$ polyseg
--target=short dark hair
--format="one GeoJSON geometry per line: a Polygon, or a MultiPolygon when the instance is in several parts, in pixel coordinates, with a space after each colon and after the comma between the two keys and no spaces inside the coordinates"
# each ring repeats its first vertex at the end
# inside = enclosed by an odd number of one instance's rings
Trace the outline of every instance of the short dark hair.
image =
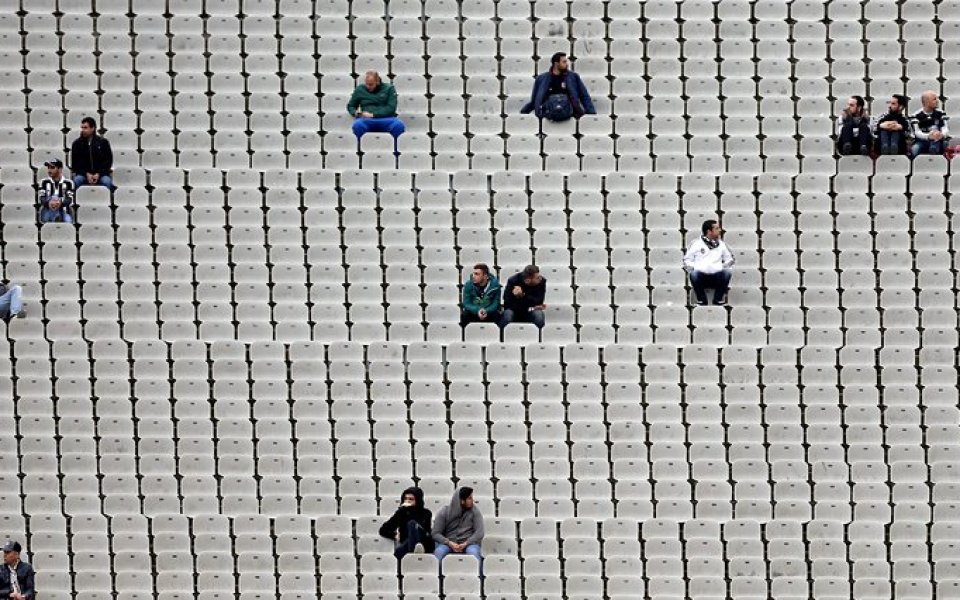
{"type": "Polygon", "coordinates": [[[93,117],[87,116],[86,116],[81,119],[81,124],[85,124],[95,129],[97,125],[96,126],[96,121],[93,117]]]}
{"type": "Polygon", "coordinates": [[[458,494],[460,501],[464,501],[468,498],[472,496],[474,491],[472,487],[465,486],[465,487],[460,488],[458,494]]]}
{"type": "Polygon", "coordinates": [[[540,271],[538,267],[534,265],[528,265],[523,269],[522,274],[524,278],[528,278],[538,274],[540,271]]]}
{"type": "Polygon", "coordinates": [[[851,98],[855,100],[855,102],[858,107],[858,108],[863,109],[865,105],[865,100],[862,96],[858,95],[852,95],[851,98]]]}
{"type": "Polygon", "coordinates": [[[560,62],[561,59],[567,56],[568,55],[564,52],[557,52],[552,55],[551,60],[551,65],[555,65],[560,62]]]}
{"type": "Polygon", "coordinates": [[[897,100],[898,104],[901,108],[906,109],[908,105],[909,99],[907,96],[900,94],[894,94],[892,97],[897,100]]]}
{"type": "Polygon", "coordinates": [[[703,221],[702,228],[702,234],[706,235],[705,234],[718,224],[717,220],[710,219],[703,221]]]}
{"type": "Polygon", "coordinates": [[[478,263],[473,266],[473,270],[480,270],[484,272],[485,274],[489,274],[489,268],[487,264],[483,263],[478,263]]]}

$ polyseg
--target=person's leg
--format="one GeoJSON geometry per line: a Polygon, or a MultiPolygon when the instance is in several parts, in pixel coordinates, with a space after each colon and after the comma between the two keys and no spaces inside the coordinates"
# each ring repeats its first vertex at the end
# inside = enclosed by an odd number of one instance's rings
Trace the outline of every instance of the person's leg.
{"type": "Polygon", "coordinates": [[[698,304],[703,305],[707,303],[705,292],[705,288],[704,275],[696,271],[691,271],[689,275],[690,281],[697,300],[698,304]]]}
{"type": "Polygon", "coordinates": [[[397,117],[390,118],[386,128],[388,133],[389,133],[396,139],[405,132],[405,124],[397,117]]]}
{"type": "Polygon", "coordinates": [[[483,577],[483,559],[481,551],[481,546],[477,544],[471,544],[466,547],[464,553],[473,556],[477,559],[479,563],[478,569],[480,577],[483,577]]]}
{"type": "Polygon", "coordinates": [[[858,130],[858,136],[859,150],[860,154],[865,156],[870,155],[872,148],[872,137],[870,128],[863,124],[858,130]]]}
{"type": "Polygon", "coordinates": [[[714,293],[714,304],[722,305],[726,303],[726,298],[729,288],[729,284],[732,272],[728,270],[724,270],[714,275],[713,279],[714,293]]]}
{"type": "Polygon", "coordinates": [[[445,544],[438,544],[434,551],[434,555],[437,559],[439,564],[439,568],[442,575],[442,562],[445,556],[452,552],[451,548],[445,544]]]}
{"type": "Polygon", "coordinates": [[[838,152],[842,155],[850,155],[854,153],[854,141],[853,128],[850,123],[843,123],[838,140],[838,152]]]}
{"type": "Polygon", "coordinates": [[[529,313],[530,320],[538,329],[542,329],[545,324],[545,315],[543,310],[534,310],[529,313]]]}
{"type": "Polygon", "coordinates": [[[10,286],[5,294],[0,295],[0,318],[16,317],[23,310],[22,301],[22,288],[19,286],[10,286]]]}
{"type": "Polygon", "coordinates": [[[462,310],[461,313],[460,323],[461,327],[465,327],[469,324],[474,322],[478,322],[479,320],[478,316],[474,314],[464,310],[462,310]]]}
{"type": "Polygon", "coordinates": [[[76,189],[86,184],[86,177],[83,175],[76,175],[73,177],[73,181],[76,189]]]}
{"type": "Polygon", "coordinates": [[[502,314],[501,321],[501,327],[505,327],[511,323],[515,322],[516,318],[515,312],[511,309],[505,309],[502,314]]]}
{"type": "Polygon", "coordinates": [[[406,536],[404,541],[396,545],[394,553],[395,557],[400,560],[407,554],[415,550],[416,544],[421,542],[421,530],[419,526],[415,521],[412,520],[407,522],[406,531],[406,536]]]}
{"type": "Polygon", "coordinates": [[[70,213],[70,211],[65,208],[60,211],[62,218],[62,222],[67,223],[73,223],[73,219],[70,213]]]}
{"type": "Polygon", "coordinates": [[[10,312],[12,296],[11,290],[9,290],[0,296],[0,319],[5,319],[11,316],[13,313],[10,312]]]}
{"type": "Polygon", "coordinates": [[[101,175],[98,181],[100,185],[106,187],[111,190],[115,189],[114,188],[111,175],[101,175]]]}
{"type": "Polygon", "coordinates": [[[41,223],[46,223],[54,221],[56,218],[56,212],[46,207],[40,208],[39,219],[41,223]]]}
{"type": "Polygon", "coordinates": [[[944,153],[943,142],[942,140],[937,140],[935,141],[929,141],[927,145],[927,153],[934,155],[941,155],[944,153]]]}
{"type": "Polygon", "coordinates": [[[912,156],[916,156],[927,153],[927,142],[923,140],[916,140],[912,146],[911,153],[912,156]]]}
{"type": "Polygon", "coordinates": [[[352,126],[352,130],[354,134],[358,140],[365,134],[370,131],[370,126],[369,119],[357,118],[354,122],[352,126]]]}

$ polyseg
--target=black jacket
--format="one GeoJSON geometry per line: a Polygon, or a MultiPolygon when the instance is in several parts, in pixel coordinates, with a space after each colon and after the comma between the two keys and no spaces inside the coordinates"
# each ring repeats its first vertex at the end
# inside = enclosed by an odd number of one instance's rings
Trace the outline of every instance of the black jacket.
{"type": "Polygon", "coordinates": [[[406,542],[407,532],[407,523],[413,519],[425,532],[423,543],[425,552],[433,552],[434,548],[433,541],[430,536],[432,525],[432,512],[424,507],[423,493],[420,488],[413,487],[405,489],[401,496],[401,502],[404,495],[413,494],[417,500],[413,507],[400,506],[390,518],[380,527],[379,534],[387,539],[395,539],[399,532],[399,543],[406,542]]]}
{"type": "Polygon", "coordinates": [[[96,173],[100,175],[109,175],[112,170],[113,164],[112,149],[107,139],[94,134],[89,140],[80,136],[73,142],[71,152],[71,172],[75,175],[84,175],[88,173],[96,173]]]}
{"type": "Polygon", "coordinates": [[[530,307],[537,306],[544,303],[546,288],[546,278],[541,278],[540,284],[533,286],[527,286],[523,280],[523,272],[516,274],[509,278],[504,289],[503,304],[505,309],[513,310],[515,312],[527,312],[530,307]],[[521,297],[517,297],[512,293],[515,286],[520,286],[525,294],[521,297]]]}
{"type": "MultiPolygon", "coordinates": [[[[34,570],[31,565],[21,560],[17,567],[17,572],[21,594],[27,599],[34,599],[35,588],[34,583],[35,575],[34,570]]],[[[3,563],[0,567],[0,598],[8,598],[13,591],[13,587],[11,584],[11,575],[9,567],[3,563]]]]}

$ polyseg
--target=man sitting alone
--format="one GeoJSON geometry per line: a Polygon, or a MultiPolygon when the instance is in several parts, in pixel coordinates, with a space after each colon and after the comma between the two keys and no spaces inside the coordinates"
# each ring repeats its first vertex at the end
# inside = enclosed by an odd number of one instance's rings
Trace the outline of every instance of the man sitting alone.
{"type": "Polygon", "coordinates": [[[702,225],[702,237],[690,244],[683,260],[684,266],[689,274],[691,285],[695,293],[698,305],[703,306],[707,304],[705,289],[710,288],[714,289],[714,304],[725,305],[733,267],[735,260],[731,252],[721,238],[721,229],[716,220],[706,220],[702,225]]]}
{"type": "Polygon", "coordinates": [[[589,94],[579,75],[569,69],[569,62],[565,53],[557,52],[551,58],[551,69],[537,77],[534,83],[531,101],[520,110],[522,114],[535,113],[538,117],[557,122],[565,121],[573,117],[579,118],[585,114],[597,114],[589,94]]]}
{"type": "Polygon", "coordinates": [[[356,118],[351,129],[358,139],[368,132],[389,133],[396,140],[405,130],[405,125],[397,116],[397,110],[398,98],[396,90],[393,85],[382,82],[380,75],[375,71],[370,70],[365,73],[363,84],[356,87],[347,105],[347,112],[356,118]]]}

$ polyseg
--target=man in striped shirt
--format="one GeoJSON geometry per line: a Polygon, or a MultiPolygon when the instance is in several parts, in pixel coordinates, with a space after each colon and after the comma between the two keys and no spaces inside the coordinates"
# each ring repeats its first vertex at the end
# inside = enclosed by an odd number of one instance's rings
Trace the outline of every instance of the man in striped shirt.
{"type": "Polygon", "coordinates": [[[74,182],[69,178],[63,175],[63,162],[59,159],[53,159],[45,162],[48,177],[42,180],[39,185],[38,199],[40,206],[39,218],[41,223],[54,222],[73,223],[72,215],[74,195],[74,182]]]}

